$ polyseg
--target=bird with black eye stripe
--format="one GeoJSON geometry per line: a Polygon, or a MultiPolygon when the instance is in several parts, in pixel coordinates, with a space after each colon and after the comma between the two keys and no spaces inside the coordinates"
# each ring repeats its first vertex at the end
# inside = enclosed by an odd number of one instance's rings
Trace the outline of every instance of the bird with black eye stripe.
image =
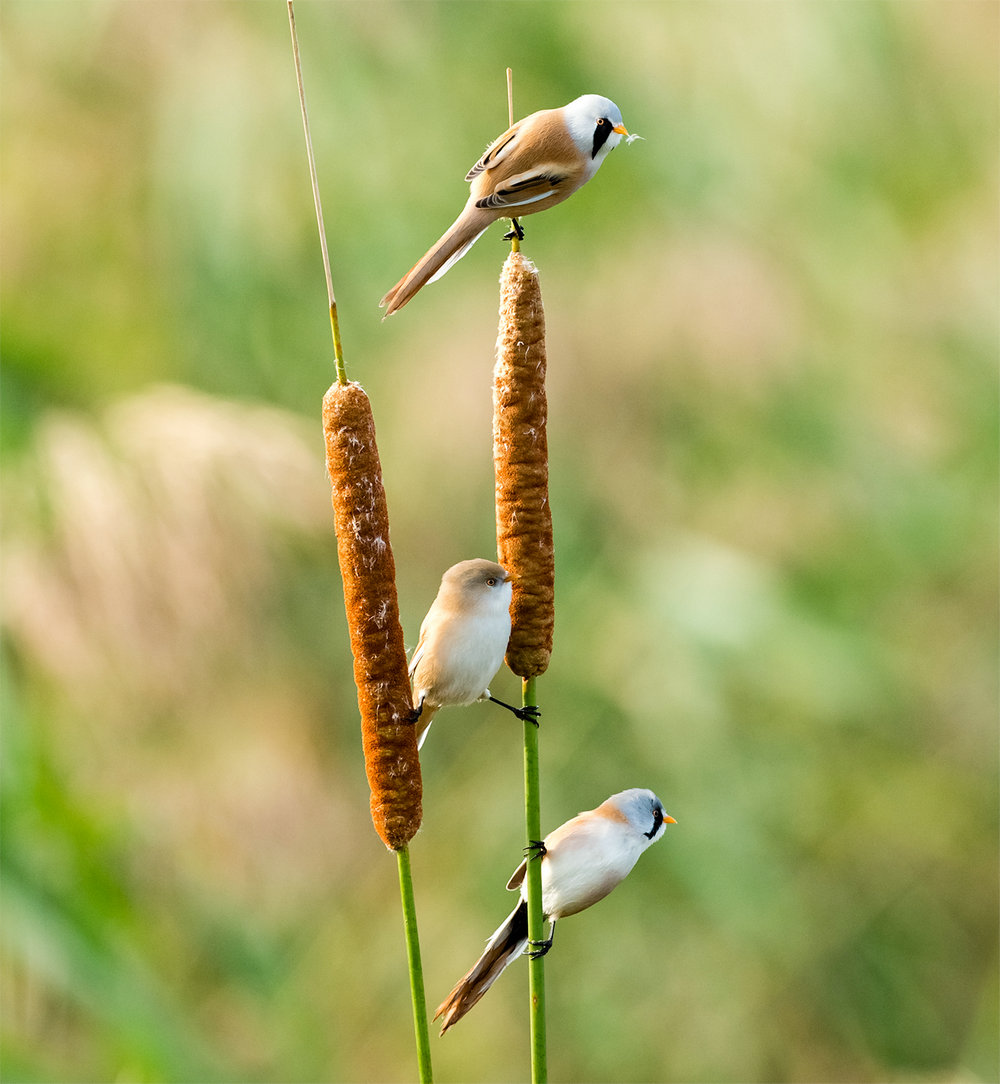
{"type": "MultiPolygon", "coordinates": [[[[447,232],[379,302],[389,316],[403,307],[426,284],[437,280],[464,256],[489,225],[501,218],[515,219],[543,211],[563,201],[593,177],[609,152],[625,137],[631,140],[618,108],[609,98],[587,93],[561,108],[538,111],[520,120],[493,142],[465,177],[472,191],[462,212],[447,232]]],[[[515,221],[518,236],[524,235],[515,221]]]]}
{"type": "Polygon", "coordinates": [[[507,883],[508,890],[520,889],[521,899],[506,920],[492,935],[482,955],[438,1008],[434,1018],[443,1017],[442,1035],[481,999],[505,968],[530,945],[532,957],[543,955],[552,947],[556,921],[586,909],[608,895],[630,872],[641,854],[664,833],[665,825],[677,822],[665,813],[658,797],[651,790],[635,788],[615,794],[593,810],[584,811],[529,847],[524,860],[507,883]],[[526,872],[528,861],[541,860],[542,909],[550,924],[549,936],[541,942],[528,941],[526,872]]]}

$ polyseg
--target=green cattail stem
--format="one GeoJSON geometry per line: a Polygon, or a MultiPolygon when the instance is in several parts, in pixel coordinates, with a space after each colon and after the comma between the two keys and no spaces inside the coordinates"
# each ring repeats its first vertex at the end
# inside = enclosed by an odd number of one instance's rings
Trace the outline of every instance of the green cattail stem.
{"type": "Polygon", "coordinates": [[[348,383],[341,339],[336,301],[331,299],[329,308],[334,351],[336,378],[339,385],[343,386],[348,383]]]}
{"type": "Polygon", "coordinates": [[[420,1084],[431,1084],[433,1079],[425,995],[413,889],[408,846],[403,846],[397,852],[401,900],[404,919],[404,925],[419,1076],[420,1084]]]}
{"type": "MultiPolygon", "coordinates": [[[[529,960],[529,974],[531,1079],[534,1084],[543,1084],[547,1079],[544,956],[529,960]]],[[[526,839],[530,842],[541,839],[539,764],[539,728],[528,719],[524,724],[524,778],[526,839]]],[[[542,909],[541,864],[539,860],[528,861],[526,866],[529,940],[540,941],[544,939],[544,918],[542,909]]],[[[522,705],[537,706],[534,677],[522,681],[522,705]]]]}

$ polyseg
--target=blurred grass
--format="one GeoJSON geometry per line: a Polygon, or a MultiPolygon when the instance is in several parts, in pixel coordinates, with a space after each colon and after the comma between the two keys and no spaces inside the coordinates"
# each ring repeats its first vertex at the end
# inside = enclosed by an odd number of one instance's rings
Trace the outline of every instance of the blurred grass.
{"type": "MultiPolygon", "coordinates": [[[[563,929],[547,970],[553,1080],[995,1080],[997,1072],[996,430],[998,9],[983,3],[718,3],[301,3],[297,13],[349,371],[372,395],[391,510],[405,634],[411,645],[444,566],[493,549],[490,378],[501,245],[492,231],[448,277],[383,325],[376,300],[448,224],[464,198],[463,173],[505,121],[504,66],[513,65],[519,115],[591,91],[610,95],[645,141],[619,150],[572,202],[528,222],[527,253],[540,265],[548,318],[551,478],[558,562],[556,652],[542,683],[543,825],[552,826],[625,786],[653,786],[679,823],[613,896],[563,929]]],[[[333,366],[283,4],[6,2],[0,7],[4,550],[2,1072],[4,1080],[410,1080],[414,1062],[394,870],[370,827],[317,414],[333,366]]],[[[429,1000],[445,994],[507,911],[503,883],[520,855],[520,732],[485,705],[446,717],[425,753],[425,826],[412,849],[429,1000]]],[[[433,1053],[439,1080],[511,1080],[527,1074],[525,971],[515,967],[433,1053]]]]}

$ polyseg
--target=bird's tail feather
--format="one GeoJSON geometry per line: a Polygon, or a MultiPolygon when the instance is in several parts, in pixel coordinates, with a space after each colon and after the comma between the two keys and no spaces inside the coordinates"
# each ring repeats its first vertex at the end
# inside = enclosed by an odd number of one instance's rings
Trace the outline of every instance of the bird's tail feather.
{"type": "Polygon", "coordinates": [[[416,723],[416,734],[418,751],[422,746],[438,709],[435,707],[430,707],[424,704],[416,723]]]}
{"type": "Polygon", "coordinates": [[[442,1035],[478,1002],[507,966],[523,952],[528,940],[527,903],[522,899],[498,930],[490,938],[482,955],[473,967],[456,985],[437,1010],[433,1019],[444,1018],[440,1034],[442,1035]]]}
{"type": "Polygon", "coordinates": [[[424,285],[441,277],[460,259],[464,256],[489,225],[492,218],[483,214],[463,212],[443,236],[380,301],[380,307],[386,308],[386,317],[402,308],[424,285]]]}

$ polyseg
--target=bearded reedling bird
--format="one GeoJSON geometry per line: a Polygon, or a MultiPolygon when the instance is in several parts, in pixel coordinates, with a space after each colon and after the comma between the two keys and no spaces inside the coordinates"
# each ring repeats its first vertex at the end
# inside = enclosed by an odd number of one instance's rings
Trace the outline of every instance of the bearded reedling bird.
{"type": "Polygon", "coordinates": [[[677,822],[665,813],[659,798],[650,790],[636,788],[615,794],[595,809],[582,812],[527,849],[526,857],[507,883],[509,891],[520,887],[521,899],[507,919],[492,935],[482,956],[439,1006],[434,1019],[443,1016],[442,1035],[478,1002],[503,971],[529,945],[526,885],[527,861],[541,858],[542,909],[550,924],[548,939],[532,943],[532,958],[546,954],[552,946],[555,921],[584,910],[610,893],[630,872],[642,852],[662,836],[665,824],[677,822]]]}
{"type": "MultiPolygon", "coordinates": [[[[461,214],[445,234],[379,302],[388,316],[402,308],[425,284],[439,279],[464,255],[492,222],[502,218],[515,218],[545,210],[567,198],[591,178],[624,135],[630,139],[617,106],[604,96],[587,94],[560,108],[540,111],[523,118],[492,143],[464,179],[471,184],[471,194],[461,214]]],[[[521,236],[520,227],[515,224],[515,231],[521,236]]]]}
{"type": "Polygon", "coordinates": [[[503,663],[511,631],[510,607],[512,594],[511,577],[501,565],[482,559],[459,562],[444,573],[437,595],[421,625],[418,642],[409,665],[419,749],[436,714],[441,707],[466,705],[485,698],[508,709],[522,720],[535,720],[539,710],[533,707],[517,708],[490,695],[488,685],[503,663]]]}

